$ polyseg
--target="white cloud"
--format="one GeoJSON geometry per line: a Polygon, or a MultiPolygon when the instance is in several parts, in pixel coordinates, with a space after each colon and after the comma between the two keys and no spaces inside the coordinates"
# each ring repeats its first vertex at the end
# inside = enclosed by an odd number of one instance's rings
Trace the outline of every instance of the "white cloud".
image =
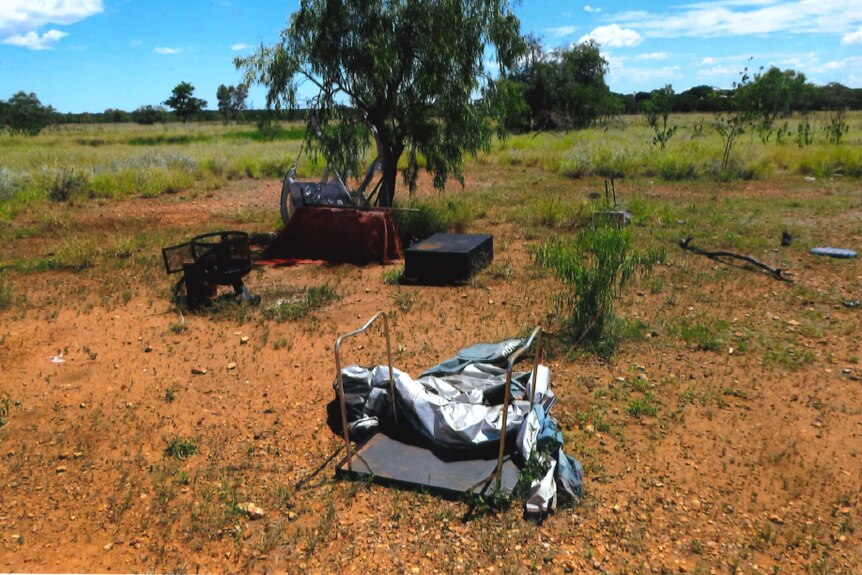
{"type": "Polygon", "coordinates": [[[669,57],[668,53],[664,52],[654,52],[650,53],[645,53],[634,56],[634,60],[664,60],[669,57]]]}
{"type": "Polygon", "coordinates": [[[698,70],[697,75],[703,77],[714,77],[739,76],[739,69],[737,68],[725,66],[715,66],[711,68],[698,70]]]}
{"type": "Polygon", "coordinates": [[[642,38],[640,34],[634,30],[621,28],[618,24],[610,24],[612,25],[598,27],[588,34],[581,37],[578,43],[583,43],[592,39],[603,47],[629,47],[636,46],[642,42],[642,38]]]}
{"type": "Polygon", "coordinates": [[[554,38],[558,38],[568,36],[574,33],[578,29],[574,26],[562,26],[560,27],[550,28],[546,31],[554,38]]]}
{"type": "Polygon", "coordinates": [[[779,32],[793,33],[852,34],[862,21],[862,6],[858,1],[836,0],[720,0],[715,2],[705,2],[679,7],[665,13],[629,12],[617,16],[616,20],[624,24],[636,25],[645,36],[666,38],[681,37],[704,37],[758,35],[779,32]]]}
{"type": "Polygon", "coordinates": [[[858,57],[850,57],[840,60],[827,62],[815,69],[816,72],[833,72],[837,70],[847,70],[856,71],[862,68],[862,56],[858,57]]]}
{"type": "Polygon", "coordinates": [[[41,35],[32,31],[22,34],[13,35],[3,40],[4,44],[26,48],[32,50],[47,50],[52,48],[54,44],[64,37],[69,35],[67,33],[56,30],[50,30],[41,35]]]}
{"type": "Polygon", "coordinates": [[[843,36],[841,43],[843,45],[862,44],[862,26],[857,31],[849,33],[843,36]]]}
{"type": "Polygon", "coordinates": [[[602,9],[598,7],[594,7],[589,5],[584,5],[584,10],[589,13],[598,13],[602,12],[602,9]]]}
{"type": "Polygon", "coordinates": [[[711,65],[715,63],[715,59],[711,57],[705,57],[701,62],[702,65],[711,65]]]}
{"type": "Polygon", "coordinates": [[[46,24],[67,25],[80,21],[103,11],[103,0],[1,0],[0,5],[0,37],[29,37],[28,32],[34,32],[46,24]]]}
{"type": "Polygon", "coordinates": [[[156,54],[165,55],[172,55],[179,54],[182,50],[178,48],[162,47],[157,47],[153,50],[156,54]]]}
{"type": "Polygon", "coordinates": [[[234,51],[241,51],[246,50],[253,47],[251,45],[244,43],[236,43],[231,46],[231,50],[234,51]]]}

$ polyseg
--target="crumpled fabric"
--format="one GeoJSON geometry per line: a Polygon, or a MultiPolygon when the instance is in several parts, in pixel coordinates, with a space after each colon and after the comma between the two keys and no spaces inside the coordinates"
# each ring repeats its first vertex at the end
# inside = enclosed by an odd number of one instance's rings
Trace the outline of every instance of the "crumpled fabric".
{"type": "Polygon", "coordinates": [[[579,462],[563,452],[563,436],[558,424],[542,405],[537,402],[522,424],[516,440],[519,454],[524,461],[529,461],[532,456],[542,461],[550,460],[549,470],[543,477],[532,480],[525,511],[529,514],[546,514],[555,510],[558,496],[566,503],[575,503],[583,499],[583,471],[579,462]],[[548,481],[549,475],[554,481],[548,481]]]}
{"type": "MultiPolygon", "coordinates": [[[[457,355],[429,369],[416,380],[398,369],[393,370],[399,425],[403,420],[436,448],[461,452],[487,449],[499,443],[502,424],[502,407],[508,358],[524,341],[513,339],[494,344],[477,344],[459,351],[457,355]]],[[[507,439],[525,463],[533,456],[547,459],[548,472],[533,480],[525,509],[528,514],[545,514],[555,510],[558,501],[576,502],[583,498],[583,470],[579,462],[562,451],[563,437],[560,427],[549,413],[556,399],[550,387],[550,371],[546,366],[538,365],[533,406],[530,410],[529,393],[533,385],[531,372],[513,374],[506,428],[507,439]]],[[[370,369],[357,366],[342,369],[349,428],[366,430],[393,417],[387,366],[378,366],[370,369]]]]}

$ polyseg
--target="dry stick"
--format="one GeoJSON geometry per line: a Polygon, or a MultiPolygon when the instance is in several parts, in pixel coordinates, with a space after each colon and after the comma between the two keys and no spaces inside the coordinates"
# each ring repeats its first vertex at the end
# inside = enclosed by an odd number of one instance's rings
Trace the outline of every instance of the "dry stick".
{"type": "Polygon", "coordinates": [[[694,239],[690,237],[680,240],[679,244],[682,249],[708,257],[717,261],[722,261],[718,258],[727,257],[742,260],[751,264],[765,271],[778,280],[793,283],[792,279],[786,276],[787,272],[786,270],[770,266],[748,255],[742,255],[720,250],[704,250],[689,244],[694,239]]]}

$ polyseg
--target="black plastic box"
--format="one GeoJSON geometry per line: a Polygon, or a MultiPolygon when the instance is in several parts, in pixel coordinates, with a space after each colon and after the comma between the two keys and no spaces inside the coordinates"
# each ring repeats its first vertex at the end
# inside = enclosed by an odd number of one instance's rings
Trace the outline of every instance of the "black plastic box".
{"type": "Polygon", "coordinates": [[[438,233],[404,250],[405,268],[402,279],[403,283],[429,285],[460,284],[468,282],[473,275],[493,261],[493,236],[488,234],[446,234],[438,233]]]}

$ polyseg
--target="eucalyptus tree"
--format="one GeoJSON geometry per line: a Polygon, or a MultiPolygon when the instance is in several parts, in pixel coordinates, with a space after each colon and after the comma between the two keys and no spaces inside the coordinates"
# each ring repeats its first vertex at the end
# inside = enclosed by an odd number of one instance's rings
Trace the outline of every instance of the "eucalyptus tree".
{"type": "Polygon", "coordinates": [[[323,138],[308,137],[308,145],[323,152],[342,171],[355,170],[372,144],[382,171],[376,203],[391,207],[395,191],[399,162],[406,153],[402,179],[412,192],[422,165],[432,174],[435,187],[443,188],[450,176],[462,182],[463,156],[487,149],[499,124],[494,121],[495,108],[506,104],[495,96],[497,83],[518,61],[524,49],[519,22],[508,0],[302,0],[276,45],[262,47],[251,56],[236,58],[235,65],[245,73],[245,82],[265,85],[267,109],[306,108],[318,124],[323,138]]]}

